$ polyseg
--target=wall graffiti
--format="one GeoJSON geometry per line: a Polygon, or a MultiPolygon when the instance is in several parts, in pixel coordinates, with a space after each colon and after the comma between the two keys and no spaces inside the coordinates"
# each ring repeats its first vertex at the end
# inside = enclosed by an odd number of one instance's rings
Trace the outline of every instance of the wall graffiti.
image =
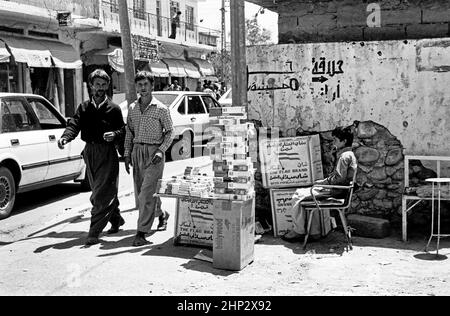
{"type": "Polygon", "coordinates": [[[343,68],[344,64],[344,60],[331,60],[327,61],[326,57],[321,57],[317,59],[313,57],[312,60],[312,81],[313,85],[311,88],[311,94],[316,97],[323,97],[327,103],[330,103],[337,100],[337,99],[341,98],[341,80],[338,79],[334,80],[333,79],[340,75],[344,75],[344,70],[343,68]]]}

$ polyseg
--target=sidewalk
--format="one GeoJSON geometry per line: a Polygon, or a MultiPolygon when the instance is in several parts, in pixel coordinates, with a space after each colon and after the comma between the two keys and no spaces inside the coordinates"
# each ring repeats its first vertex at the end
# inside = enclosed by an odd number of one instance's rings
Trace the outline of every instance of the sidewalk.
{"type": "MultiPolygon", "coordinates": [[[[214,269],[210,263],[193,259],[201,248],[183,247],[174,247],[173,242],[175,212],[175,200],[170,198],[163,199],[163,208],[170,213],[168,231],[156,232],[147,239],[153,244],[137,248],[131,246],[135,232],[138,213],[134,208],[134,198],[129,189],[121,193],[121,209],[126,222],[119,234],[113,236],[101,235],[101,244],[86,248],[84,244],[90,221],[88,213],[75,217],[67,217],[66,221],[34,236],[0,247],[0,275],[0,295],[138,295],[221,296],[334,295],[450,295],[450,272],[448,260],[430,261],[433,257],[422,254],[426,241],[426,236],[413,238],[409,243],[401,243],[400,232],[388,238],[379,240],[354,237],[354,251],[344,252],[345,241],[342,232],[334,232],[319,242],[308,243],[307,251],[303,251],[301,243],[290,244],[267,234],[255,245],[255,261],[241,272],[233,272],[214,269]]],[[[450,256],[450,240],[442,240],[440,253],[450,256]]],[[[179,174],[183,171],[174,167],[170,172],[179,174]]]]}

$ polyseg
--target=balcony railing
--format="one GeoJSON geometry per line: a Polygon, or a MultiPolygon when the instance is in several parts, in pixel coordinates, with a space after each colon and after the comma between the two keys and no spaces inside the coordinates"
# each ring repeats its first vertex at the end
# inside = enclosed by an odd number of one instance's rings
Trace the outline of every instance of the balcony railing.
{"type": "MultiPolygon", "coordinates": [[[[133,34],[146,36],[150,35],[165,38],[169,38],[172,32],[171,25],[171,18],[160,16],[140,10],[129,9],[129,13],[130,27],[133,34]]],[[[217,47],[217,39],[220,38],[220,31],[199,26],[192,23],[180,22],[179,27],[177,27],[176,38],[188,43],[195,43],[217,47]]],[[[114,4],[107,1],[102,1],[102,13],[104,28],[113,30],[120,31],[120,25],[117,5],[114,4]]]]}

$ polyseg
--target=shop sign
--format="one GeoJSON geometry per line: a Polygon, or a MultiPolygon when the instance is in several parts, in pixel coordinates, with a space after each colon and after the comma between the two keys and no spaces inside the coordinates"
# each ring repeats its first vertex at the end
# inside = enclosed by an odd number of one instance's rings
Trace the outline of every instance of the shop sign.
{"type": "Polygon", "coordinates": [[[153,61],[158,59],[158,45],[157,40],[146,37],[138,35],[132,35],[132,42],[133,50],[135,57],[135,59],[140,60],[144,60],[153,61]]]}

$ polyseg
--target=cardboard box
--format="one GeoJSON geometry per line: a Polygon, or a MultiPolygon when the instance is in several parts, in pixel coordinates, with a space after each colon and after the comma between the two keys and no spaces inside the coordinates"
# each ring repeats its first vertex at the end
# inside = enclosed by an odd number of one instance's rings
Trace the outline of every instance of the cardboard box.
{"type": "Polygon", "coordinates": [[[255,198],[247,201],[214,201],[214,212],[213,216],[214,220],[213,243],[213,268],[235,271],[240,271],[254,261],[255,216],[255,198]]]}

